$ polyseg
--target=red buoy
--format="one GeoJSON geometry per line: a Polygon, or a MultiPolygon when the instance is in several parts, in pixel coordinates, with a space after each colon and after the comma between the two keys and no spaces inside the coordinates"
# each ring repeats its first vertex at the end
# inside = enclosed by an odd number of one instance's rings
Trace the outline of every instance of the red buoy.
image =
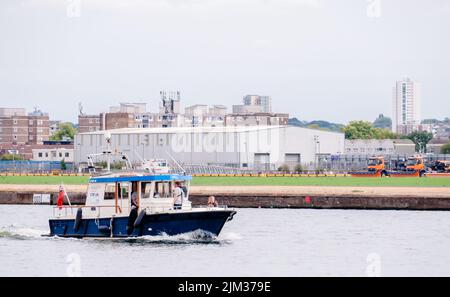
{"type": "Polygon", "coordinates": [[[311,202],[311,197],[310,196],[306,196],[304,199],[304,200],[306,204],[310,204],[311,202]]]}

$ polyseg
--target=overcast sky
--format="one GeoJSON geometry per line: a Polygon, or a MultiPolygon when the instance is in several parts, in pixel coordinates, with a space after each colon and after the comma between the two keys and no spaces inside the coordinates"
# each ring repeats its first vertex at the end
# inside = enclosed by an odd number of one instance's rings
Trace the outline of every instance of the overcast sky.
{"type": "Polygon", "coordinates": [[[0,107],[25,107],[30,111],[36,106],[50,113],[50,118],[76,121],[78,102],[82,102],[86,113],[98,113],[120,102],[148,102],[148,111],[157,111],[160,90],[181,90],[183,106],[194,104],[240,104],[245,94],[272,95],[274,112],[289,112],[291,116],[304,120],[320,119],[344,123],[353,119],[374,120],[379,113],[391,115],[392,88],[395,81],[407,76],[422,83],[422,118],[450,116],[450,0],[167,0],[0,0],[0,107]]]}

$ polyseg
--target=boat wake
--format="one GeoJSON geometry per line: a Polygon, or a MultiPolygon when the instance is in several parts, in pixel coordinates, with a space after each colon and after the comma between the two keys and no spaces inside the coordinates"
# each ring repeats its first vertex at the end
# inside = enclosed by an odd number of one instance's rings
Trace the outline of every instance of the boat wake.
{"type": "Polygon", "coordinates": [[[192,232],[176,235],[167,235],[165,232],[160,235],[152,236],[144,236],[139,238],[131,239],[127,240],[133,240],[144,243],[167,244],[186,244],[199,243],[197,244],[206,243],[216,243],[217,237],[210,233],[201,230],[197,230],[192,232]]]}
{"type": "Polygon", "coordinates": [[[235,233],[223,233],[218,237],[208,232],[201,230],[197,230],[192,232],[176,235],[168,235],[164,233],[160,235],[152,236],[135,237],[121,238],[90,238],[85,240],[101,242],[99,241],[106,242],[125,243],[143,245],[181,245],[204,244],[229,244],[236,240],[241,239],[239,235],[235,233]]]}
{"type": "Polygon", "coordinates": [[[133,243],[140,244],[230,244],[242,238],[239,234],[231,232],[224,232],[217,236],[202,230],[197,230],[192,232],[176,235],[168,235],[164,233],[156,236],[131,237],[127,238],[87,238],[81,239],[57,237],[58,236],[49,237],[45,236],[48,232],[48,230],[44,230],[21,226],[14,224],[0,227],[0,238],[7,238],[21,240],[33,239],[60,240],[67,240],[102,241],[125,242],[135,244],[133,243]]]}
{"type": "Polygon", "coordinates": [[[124,241],[132,243],[145,244],[226,244],[231,243],[235,240],[241,238],[236,234],[232,233],[228,234],[225,233],[218,236],[218,237],[209,232],[201,230],[197,230],[192,232],[176,235],[168,235],[164,233],[160,235],[152,236],[145,236],[136,238],[116,239],[120,241],[124,241]]]}
{"type": "Polygon", "coordinates": [[[47,231],[21,226],[14,224],[11,225],[5,226],[0,227],[0,238],[26,239],[38,239],[43,238],[42,235],[44,235],[47,231]]]}

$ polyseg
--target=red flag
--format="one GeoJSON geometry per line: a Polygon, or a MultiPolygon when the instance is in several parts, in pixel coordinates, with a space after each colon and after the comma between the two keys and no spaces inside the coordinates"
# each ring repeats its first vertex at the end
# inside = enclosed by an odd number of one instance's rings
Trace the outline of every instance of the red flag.
{"type": "Polygon", "coordinates": [[[64,194],[64,190],[62,186],[60,188],[59,194],[57,200],[57,205],[59,209],[62,209],[64,194]]]}

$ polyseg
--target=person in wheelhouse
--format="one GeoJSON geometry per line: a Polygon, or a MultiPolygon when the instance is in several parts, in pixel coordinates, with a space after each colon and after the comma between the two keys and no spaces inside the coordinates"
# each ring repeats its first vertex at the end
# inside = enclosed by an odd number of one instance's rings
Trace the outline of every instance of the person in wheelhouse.
{"type": "Polygon", "coordinates": [[[180,182],[175,182],[175,187],[173,193],[173,199],[174,209],[177,210],[178,210],[182,209],[182,205],[185,197],[185,193],[182,186],[180,182]]]}

